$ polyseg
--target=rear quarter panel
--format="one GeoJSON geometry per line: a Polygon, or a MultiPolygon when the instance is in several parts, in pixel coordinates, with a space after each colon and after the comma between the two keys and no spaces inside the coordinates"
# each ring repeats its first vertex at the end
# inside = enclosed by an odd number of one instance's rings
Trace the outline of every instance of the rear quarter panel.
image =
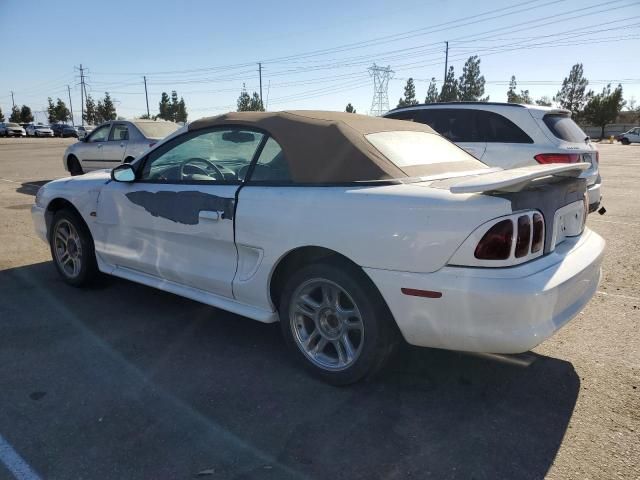
{"type": "Polygon", "coordinates": [[[279,261],[290,251],[303,246],[319,246],[338,252],[363,267],[414,272],[433,272],[443,267],[458,247],[476,227],[488,220],[511,212],[510,202],[500,198],[474,194],[454,195],[445,190],[413,185],[392,185],[376,187],[285,187],[245,186],[240,190],[236,214],[236,238],[239,254],[239,274],[234,282],[234,296],[241,301],[270,309],[269,284],[272,273],[279,261]],[[244,276],[243,271],[252,272],[244,276]]]}

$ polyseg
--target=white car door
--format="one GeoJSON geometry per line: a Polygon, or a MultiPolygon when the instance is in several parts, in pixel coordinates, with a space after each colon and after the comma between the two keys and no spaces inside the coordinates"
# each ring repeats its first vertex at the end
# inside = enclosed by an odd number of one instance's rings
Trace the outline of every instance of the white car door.
{"type": "Polygon", "coordinates": [[[132,184],[112,181],[103,188],[99,196],[96,222],[95,249],[100,258],[116,268],[130,269],[168,281],[226,297],[233,297],[232,284],[237,265],[237,254],[234,237],[235,196],[250,163],[263,139],[263,134],[235,127],[186,132],[154,150],[134,164],[137,177],[132,184]]]}
{"type": "Polygon", "coordinates": [[[640,128],[635,128],[628,136],[629,139],[631,143],[640,143],[640,128]]]}
{"type": "Polygon", "coordinates": [[[125,153],[129,140],[129,131],[126,123],[118,122],[114,122],[107,141],[102,145],[102,161],[104,164],[103,168],[112,168],[118,164],[123,162],[125,153]]]}
{"type": "Polygon", "coordinates": [[[104,157],[103,153],[103,149],[108,140],[109,135],[111,128],[111,124],[107,123],[94,130],[86,139],[75,147],[74,153],[78,158],[81,164],[83,171],[88,171],[105,168],[103,161],[104,157]]]}

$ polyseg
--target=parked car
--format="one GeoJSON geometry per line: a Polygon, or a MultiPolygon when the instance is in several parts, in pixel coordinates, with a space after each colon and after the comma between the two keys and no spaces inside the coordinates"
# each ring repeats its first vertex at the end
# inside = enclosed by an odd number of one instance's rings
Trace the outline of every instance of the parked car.
{"type": "Polygon", "coordinates": [[[590,212],[597,210],[601,200],[601,178],[599,174],[599,153],[589,138],[571,118],[571,113],[566,110],[548,107],[503,103],[479,102],[449,102],[399,108],[389,112],[385,117],[413,121],[426,124],[490,166],[508,169],[522,166],[553,163],[586,163],[590,167],[581,175],[587,180],[590,212]]]}
{"type": "Polygon", "coordinates": [[[172,122],[148,120],[136,120],[132,121],[112,121],[104,123],[93,130],[90,135],[83,137],[81,141],[68,147],[63,156],[64,168],[73,175],[79,175],[85,172],[98,169],[111,168],[117,163],[130,162],[161,139],[177,130],[179,126],[172,122]]]}
{"type": "Polygon", "coordinates": [[[597,290],[605,241],[586,227],[586,181],[578,176],[589,166],[585,163],[528,166],[504,171],[490,168],[422,124],[345,113],[296,111],[231,113],[192,122],[127,165],[50,182],[38,191],[32,211],[37,234],[49,243],[56,268],[64,280],[75,287],[89,283],[99,271],[145,284],[264,322],[280,322],[284,337],[299,361],[328,382],[339,384],[354,382],[377,371],[402,336],[412,345],[478,352],[513,353],[532,349],[577,315],[597,290]]]}
{"type": "Polygon", "coordinates": [[[54,133],[52,129],[47,125],[29,125],[26,130],[27,136],[44,137],[53,137],[54,133]]]}
{"type": "Polygon", "coordinates": [[[75,127],[71,125],[58,123],[51,126],[51,128],[54,132],[54,136],[65,138],[66,137],[78,137],[78,133],[75,127]]]}
{"type": "Polygon", "coordinates": [[[616,140],[620,141],[624,145],[628,145],[632,143],[640,143],[640,127],[635,127],[622,134],[615,136],[616,140]]]}
{"type": "Polygon", "coordinates": [[[8,122],[0,123],[0,135],[7,137],[23,137],[27,135],[23,127],[16,123],[8,122]]]}
{"type": "Polygon", "coordinates": [[[78,126],[77,129],[78,139],[81,140],[91,133],[95,128],[94,126],[90,125],[84,125],[82,126],[78,126]]]}

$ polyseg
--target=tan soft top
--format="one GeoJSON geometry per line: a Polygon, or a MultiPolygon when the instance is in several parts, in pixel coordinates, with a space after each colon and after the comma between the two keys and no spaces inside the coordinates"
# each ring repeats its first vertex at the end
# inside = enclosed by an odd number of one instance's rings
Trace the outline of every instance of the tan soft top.
{"type": "Polygon", "coordinates": [[[188,125],[190,131],[225,125],[240,125],[262,129],[270,134],[282,147],[293,181],[301,183],[337,183],[384,180],[412,176],[395,165],[365,139],[366,134],[387,131],[418,131],[435,133],[431,128],[423,124],[341,112],[311,111],[284,111],[282,112],[236,112],[200,119],[188,125]]]}

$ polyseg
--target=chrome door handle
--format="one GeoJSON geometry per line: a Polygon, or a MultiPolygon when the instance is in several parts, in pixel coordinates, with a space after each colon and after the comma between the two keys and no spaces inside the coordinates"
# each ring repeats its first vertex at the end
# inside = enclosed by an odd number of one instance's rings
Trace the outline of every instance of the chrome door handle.
{"type": "Polygon", "coordinates": [[[199,219],[204,220],[216,221],[220,220],[221,217],[223,212],[219,211],[200,211],[199,214],[199,219]]]}

